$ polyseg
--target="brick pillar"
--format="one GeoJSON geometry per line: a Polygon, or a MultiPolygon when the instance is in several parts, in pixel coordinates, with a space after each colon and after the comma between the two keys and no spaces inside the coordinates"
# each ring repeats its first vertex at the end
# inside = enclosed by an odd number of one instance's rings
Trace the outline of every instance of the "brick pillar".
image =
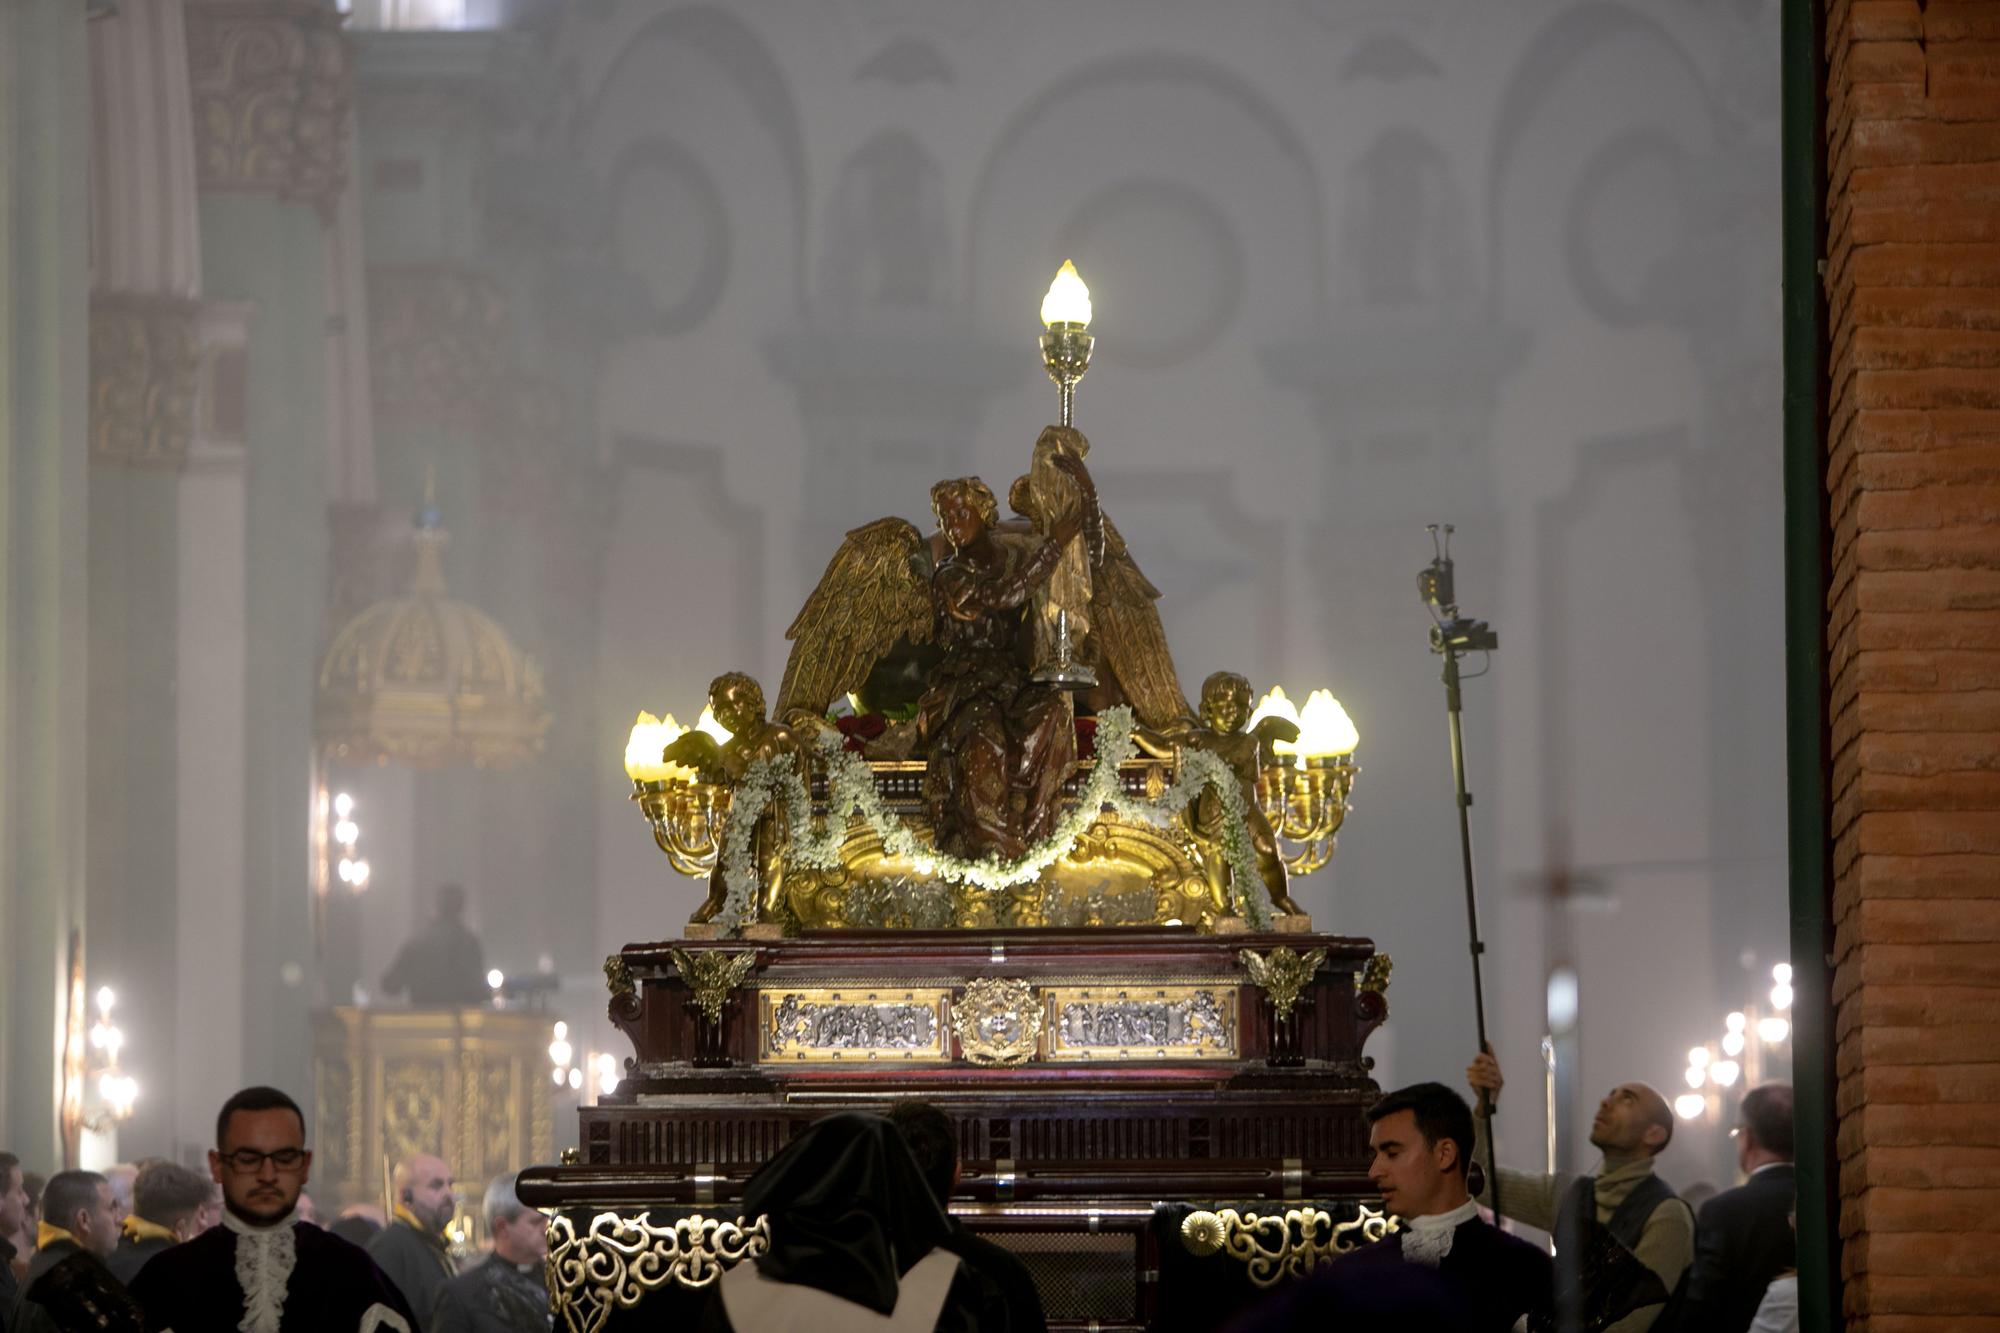
{"type": "Polygon", "coordinates": [[[1831,724],[1835,1031],[1843,1301],[1849,1331],[2000,1330],[2000,936],[2000,0],[1827,0],[1827,257],[1830,401],[1826,469],[1832,531],[1827,634],[1831,724]]]}

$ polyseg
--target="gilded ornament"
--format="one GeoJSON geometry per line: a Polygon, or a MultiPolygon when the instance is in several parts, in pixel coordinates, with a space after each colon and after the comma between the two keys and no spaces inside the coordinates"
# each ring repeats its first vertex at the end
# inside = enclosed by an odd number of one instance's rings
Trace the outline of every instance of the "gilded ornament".
{"type": "Polygon", "coordinates": [[[709,1025],[719,1024],[729,993],[743,982],[757,964],[758,952],[754,949],[737,951],[703,950],[692,953],[676,946],[669,951],[672,961],[689,987],[696,1007],[709,1025]]]}
{"type": "Polygon", "coordinates": [[[614,954],[606,957],[603,964],[603,970],[608,990],[611,996],[615,997],[634,994],[636,989],[634,980],[629,964],[622,954],[614,954]]]}
{"type": "Polygon", "coordinates": [[[581,1236],[572,1217],[557,1213],[548,1223],[549,1252],[545,1263],[553,1315],[566,1333],[601,1333],[615,1311],[636,1308],[649,1292],[671,1285],[695,1289],[707,1287],[732,1266],[767,1252],[771,1240],[767,1217],[760,1216],[749,1222],[694,1215],[667,1223],[653,1223],[648,1212],[629,1219],[611,1211],[595,1215],[581,1236]]]}
{"type": "Polygon", "coordinates": [[[185,6],[185,20],[198,182],[202,190],[259,193],[331,204],[344,185],[344,137],[351,81],[347,44],[340,31],[342,16],[331,4],[221,3],[210,0],[185,6]]]}
{"type": "Polygon", "coordinates": [[[1190,1213],[1181,1226],[1182,1247],[1198,1258],[1224,1252],[1244,1265],[1251,1284],[1266,1289],[1285,1279],[1300,1277],[1363,1244],[1375,1242],[1398,1228],[1393,1220],[1361,1205],[1355,1218],[1336,1224],[1328,1211],[1312,1208],[1291,1209],[1281,1214],[1238,1213],[1234,1208],[1190,1213]]]}
{"type": "Polygon", "coordinates": [[[540,669],[532,658],[518,652],[503,629],[481,611],[446,594],[441,557],[449,539],[429,494],[414,534],[416,569],[408,592],[367,606],[336,633],[321,665],[315,707],[315,734],[328,757],[359,762],[398,762],[422,768],[461,763],[504,769],[540,752],[549,724],[540,669]]]}
{"type": "Polygon", "coordinates": [[[1251,950],[1241,950],[1238,955],[1252,981],[1262,989],[1272,1005],[1276,1020],[1282,1023],[1288,1020],[1304,990],[1325,959],[1328,950],[1323,947],[1312,949],[1302,956],[1289,947],[1281,946],[1261,956],[1251,950]]]}
{"type": "Polygon", "coordinates": [[[969,981],[952,1007],[952,1025],[966,1059],[981,1065],[1012,1065],[1026,1062],[1036,1051],[1043,1022],[1042,1008],[1034,990],[1026,981],[1017,979],[980,978],[969,981]]]}
{"type": "Polygon", "coordinates": [[[1358,992],[1369,992],[1386,996],[1393,964],[1391,957],[1385,953],[1374,954],[1364,967],[1356,987],[1358,992]]]}
{"type": "Polygon", "coordinates": [[[184,461],[194,435],[194,406],[199,358],[196,330],[197,303],[172,298],[104,294],[92,296],[90,311],[90,380],[89,431],[94,461],[175,466],[184,461]]]}

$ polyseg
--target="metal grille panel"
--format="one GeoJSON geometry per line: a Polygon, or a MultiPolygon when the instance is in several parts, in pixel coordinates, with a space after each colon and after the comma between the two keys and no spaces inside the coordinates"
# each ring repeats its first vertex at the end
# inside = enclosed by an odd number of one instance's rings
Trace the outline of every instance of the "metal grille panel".
{"type": "Polygon", "coordinates": [[[1036,1282],[1048,1321],[1135,1321],[1138,1317],[1137,1266],[1135,1260],[1136,1237],[1129,1233],[1092,1233],[1080,1230],[1025,1233],[983,1232],[983,1238],[1000,1245],[1020,1258],[1036,1282]]]}

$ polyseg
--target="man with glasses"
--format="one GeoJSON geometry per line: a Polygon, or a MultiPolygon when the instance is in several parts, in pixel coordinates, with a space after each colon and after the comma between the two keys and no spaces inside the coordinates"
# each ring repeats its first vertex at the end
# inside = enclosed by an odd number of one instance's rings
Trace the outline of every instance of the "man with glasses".
{"type": "Polygon", "coordinates": [[[148,1327],[158,1333],[235,1329],[248,1333],[411,1333],[416,1325],[407,1301],[362,1250],[296,1218],[296,1206],[311,1169],[302,1112],[291,1098],[275,1088],[252,1087],[228,1099],[217,1119],[216,1147],[208,1153],[211,1173],[223,1189],[223,1224],[152,1258],[133,1282],[132,1293],[146,1309],[148,1327]]]}

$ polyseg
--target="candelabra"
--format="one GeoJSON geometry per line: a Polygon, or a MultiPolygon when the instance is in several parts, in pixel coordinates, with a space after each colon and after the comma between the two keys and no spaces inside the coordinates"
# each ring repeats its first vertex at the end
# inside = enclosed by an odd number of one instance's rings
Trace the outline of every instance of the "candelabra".
{"type": "Polygon", "coordinates": [[[1269,765],[1261,771],[1257,789],[1262,812],[1282,842],[1297,845],[1299,850],[1283,859],[1292,875],[1307,875],[1325,865],[1333,853],[1337,835],[1348,811],[1352,786],[1359,769],[1348,754],[1306,757],[1303,765],[1269,765]]]}
{"type": "Polygon", "coordinates": [[[1043,301],[1040,314],[1045,328],[1039,342],[1046,371],[1059,390],[1059,424],[1072,426],[1074,389],[1089,367],[1095,339],[1087,330],[1093,316],[1089,292],[1071,261],[1065,260],[1043,301]]]}
{"type": "Polygon", "coordinates": [[[645,780],[635,778],[633,798],[650,824],[656,843],[677,871],[690,877],[707,878],[718,861],[730,800],[729,790],[710,783],[669,778],[645,780]]]}
{"type": "MultiPolygon", "coordinates": [[[[692,769],[664,761],[664,748],[687,730],[675,722],[671,713],[662,719],[642,711],[630,732],[625,759],[626,770],[635,787],[631,797],[648,821],[657,844],[677,871],[691,877],[706,878],[715,868],[720,852],[731,797],[727,788],[700,780],[692,769]]],[[[729,736],[705,709],[696,727],[726,742],[729,736]]]]}
{"type": "Polygon", "coordinates": [[[1296,740],[1275,742],[1270,760],[1260,771],[1256,790],[1262,812],[1281,842],[1280,852],[1291,875],[1306,875],[1324,866],[1332,855],[1337,835],[1348,812],[1353,784],[1360,770],[1352,758],[1359,742],[1358,731],[1344,709],[1328,690],[1313,690],[1303,710],[1294,708],[1282,687],[1275,687],[1261,700],[1248,725],[1254,731],[1265,717],[1279,717],[1299,728],[1296,740]],[[1283,844],[1293,844],[1298,850],[1286,856],[1283,844]]]}

